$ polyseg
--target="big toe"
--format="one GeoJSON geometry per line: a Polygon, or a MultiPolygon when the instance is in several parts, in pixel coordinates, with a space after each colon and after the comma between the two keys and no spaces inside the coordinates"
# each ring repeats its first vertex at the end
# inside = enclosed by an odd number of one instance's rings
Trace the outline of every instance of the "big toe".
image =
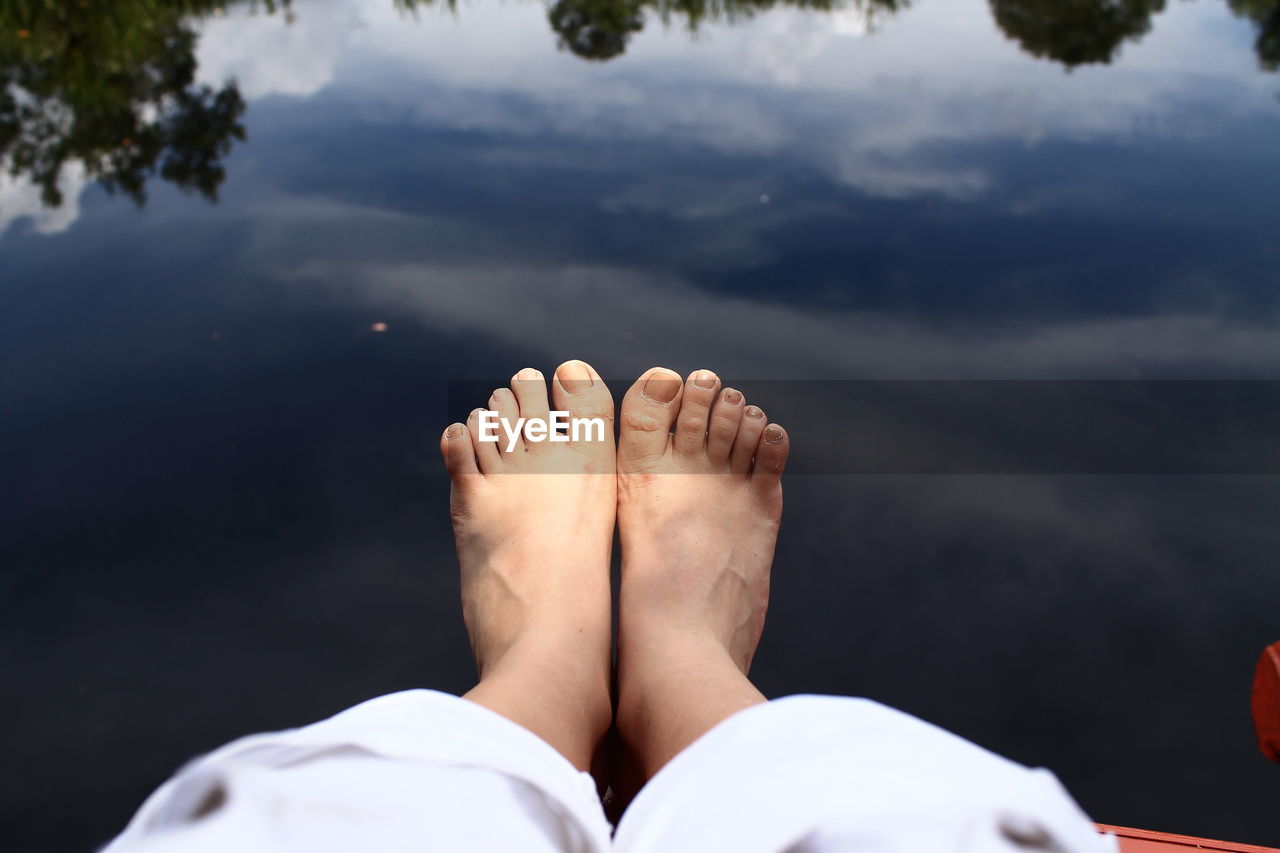
{"type": "Polygon", "coordinates": [[[625,465],[643,464],[660,458],[666,451],[672,426],[679,412],[683,385],[680,376],[673,371],[660,367],[654,367],[645,372],[629,389],[623,399],[618,451],[619,463],[625,465]]]}
{"type": "Polygon", "coordinates": [[[594,441],[612,448],[614,407],[613,398],[602,378],[592,366],[580,360],[571,360],[563,363],[555,370],[552,386],[552,400],[557,410],[567,412],[571,421],[569,432],[571,442],[594,441]],[[574,422],[579,423],[580,429],[574,429],[574,422]]]}

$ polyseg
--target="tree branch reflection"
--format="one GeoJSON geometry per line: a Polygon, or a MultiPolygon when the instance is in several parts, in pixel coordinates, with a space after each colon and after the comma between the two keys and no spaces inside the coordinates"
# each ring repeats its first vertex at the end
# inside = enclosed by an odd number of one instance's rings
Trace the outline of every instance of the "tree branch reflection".
{"type": "MultiPolygon", "coordinates": [[[[197,22],[236,4],[293,17],[289,0],[104,0],[90,5],[84,0],[0,0],[0,168],[34,182],[48,208],[61,204],[60,177],[68,163],[82,162],[85,174],[139,204],[145,203],[147,182],[154,176],[215,202],[225,175],[223,160],[244,136],[245,102],[233,80],[217,88],[196,84],[197,22]]],[[[781,6],[826,12],[858,10],[871,30],[908,7],[910,0],[548,0],[548,20],[561,48],[589,61],[606,61],[622,55],[650,17],[694,32],[711,23],[733,23],[781,6]]],[[[1124,44],[1136,42],[1151,30],[1153,18],[1165,8],[1165,0],[988,0],[997,26],[1028,54],[1072,67],[1113,62],[1124,44]]],[[[1280,69],[1280,0],[1226,0],[1232,12],[1257,27],[1255,50],[1262,69],[1280,69]]],[[[440,4],[454,10],[454,0],[391,0],[402,13],[440,4]]]]}
{"type": "MultiPolygon", "coordinates": [[[[141,205],[146,200],[146,181],[154,175],[213,201],[226,174],[221,160],[245,134],[241,119],[246,105],[233,81],[217,89],[195,85],[197,36],[190,21],[222,10],[215,0],[117,0],[108,3],[10,2],[0,3],[0,161],[13,176],[25,175],[39,187],[44,204],[53,208],[63,201],[58,181],[68,161],[83,162],[86,173],[112,192],[119,191],[141,205]]],[[[273,13],[278,4],[265,2],[262,7],[273,13]]]]}

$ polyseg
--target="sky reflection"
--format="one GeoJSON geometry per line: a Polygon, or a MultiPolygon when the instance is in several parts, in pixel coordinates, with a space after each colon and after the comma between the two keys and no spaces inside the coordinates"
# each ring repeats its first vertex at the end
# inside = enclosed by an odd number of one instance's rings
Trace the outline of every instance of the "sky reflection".
{"type": "Polygon", "coordinates": [[[413,2],[362,4],[341,0],[316,0],[295,5],[190,3],[151,31],[167,34],[156,42],[114,36],[47,12],[40,20],[0,21],[8,35],[0,65],[8,70],[11,113],[34,98],[40,109],[19,119],[4,149],[9,174],[0,185],[0,235],[19,219],[33,217],[39,234],[68,228],[75,214],[50,215],[65,196],[76,199],[91,176],[141,201],[143,175],[152,172],[212,197],[223,176],[217,159],[229,152],[239,134],[240,101],[278,95],[299,98],[337,90],[363,94],[361,80],[373,85],[374,102],[407,104],[416,80],[442,86],[536,93],[542,106],[571,118],[604,103],[629,107],[669,133],[683,129],[710,144],[785,145],[763,116],[738,115],[684,98],[656,102],[650,97],[654,83],[736,84],[754,99],[778,89],[837,97],[856,93],[898,115],[903,101],[927,100],[870,136],[842,134],[824,118],[838,177],[872,193],[975,192],[983,187],[981,174],[936,170],[933,174],[873,163],[868,153],[997,133],[1033,141],[1056,136],[1121,132],[1187,111],[1185,99],[1230,100],[1235,111],[1257,109],[1268,80],[1256,68],[1275,68],[1280,14],[1271,0],[1235,0],[1164,6],[1163,0],[1065,6],[1019,0],[961,5],[877,0],[828,4],[691,3],[563,0],[546,10],[541,4],[469,7],[413,2]],[[167,83],[151,92],[141,80],[93,90],[63,56],[59,32],[79,27],[77,54],[89,64],[155,65],[153,76],[167,83]],[[565,64],[565,46],[611,40],[587,33],[612,21],[636,41],[609,73],[565,64]],[[560,36],[561,54],[549,49],[539,27],[573,18],[578,35],[560,36]],[[60,148],[50,136],[56,113],[82,116],[60,148]],[[89,115],[92,100],[118,111],[109,125],[89,115]],[[23,186],[23,174],[42,185],[40,200],[23,186]],[[1079,69],[1068,79],[1045,71],[1079,69]]]}
{"type": "MultiPolygon", "coordinates": [[[[1045,16],[1073,4],[929,0],[820,10],[768,4],[732,21],[708,13],[692,34],[680,6],[628,5],[644,22],[607,61],[561,50],[544,3],[422,6],[318,0],[275,9],[193,3],[181,91],[236,94],[245,109],[202,136],[143,96],[115,116],[154,143],[131,160],[114,123],[80,127],[56,181],[62,205],[52,207],[25,167],[0,175],[0,538],[5,546],[0,667],[25,693],[0,724],[23,733],[19,763],[39,769],[6,792],[17,848],[83,850],[113,833],[148,789],[189,756],[245,731],[297,724],[381,691],[425,684],[462,691],[472,675],[457,610],[443,478],[431,444],[448,417],[446,385],[580,356],[622,380],[652,365],[715,369],[786,424],[785,386],[760,379],[1275,379],[1280,373],[1275,202],[1280,196],[1280,78],[1264,69],[1277,7],[1264,1],[1117,2],[1111,38],[1045,43],[1045,16]],[[141,176],[142,207],[101,187],[111,175],[141,176]],[[163,174],[168,157],[200,169],[163,174]],[[53,820],[73,804],[82,821],[53,820]]],[[[819,449],[840,442],[841,424],[815,419],[794,429],[822,434],[795,453],[814,476],[791,479],[770,626],[756,668],[765,691],[866,693],[915,711],[1024,761],[1053,766],[1099,820],[1276,844],[1274,770],[1254,754],[1244,703],[1254,654],[1275,635],[1278,481],[1268,477],[847,477],[825,471],[819,449]]],[[[0,44],[10,81],[27,47],[7,32],[0,44]]],[[[47,80],[50,101],[80,96],[47,80]]]]}
{"type": "MultiPolygon", "coordinates": [[[[707,22],[693,36],[676,26],[647,26],[616,61],[595,65],[547,48],[540,3],[419,9],[415,17],[393,5],[324,0],[274,15],[240,6],[200,24],[197,83],[211,89],[233,78],[248,103],[253,142],[235,150],[230,162],[230,204],[204,213],[192,201],[141,215],[155,227],[208,220],[252,227],[251,237],[227,247],[253,268],[270,268],[281,285],[309,281],[337,300],[394,307],[441,329],[472,326],[497,342],[591,346],[623,316],[636,363],[670,354],[673,317],[733,316],[723,347],[745,330],[784,357],[744,359],[743,369],[757,376],[1103,377],[1267,375],[1280,361],[1271,278],[1277,257],[1268,225],[1280,185],[1275,78],[1258,72],[1251,46],[1255,28],[1219,2],[1178,3],[1159,13],[1152,33],[1134,32],[1112,63],[1074,69],[1032,58],[1001,32],[986,4],[918,3],[882,20],[875,32],[851,24],[869,12],[857,4],[830,13],[780,7],[731,24],[707,22]],[[486,310],[532,287],[545,296],[539,322],[515,318],[509,331],[486,310]],[[597,323],[581,325],[573,308],[587,291],[597,323]],[[650,318],[638,307],[658,301],[678,308],[650,318]]],[[[36,211],[32,231],[48,235],[72,226],[71,207],[36,211]]],[[[100,226],[111,205],[90,202],[100,226]]]]}

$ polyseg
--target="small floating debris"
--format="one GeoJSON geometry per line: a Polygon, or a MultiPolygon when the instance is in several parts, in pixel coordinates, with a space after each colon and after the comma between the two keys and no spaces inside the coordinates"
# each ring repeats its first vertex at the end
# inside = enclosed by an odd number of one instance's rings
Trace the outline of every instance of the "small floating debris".
{"type": "Polygon", "coordinates": [[[382,333],[387,331],[388,327],[387,323],[383,322],[376,322],[370,325],[370,331],[377,333],[382,333]]]}
{"type": "Polygon", "coordinates": [[[759,197],[760,204],[768,204],[771,200],[769,194],[761,194],[759,197]]]}

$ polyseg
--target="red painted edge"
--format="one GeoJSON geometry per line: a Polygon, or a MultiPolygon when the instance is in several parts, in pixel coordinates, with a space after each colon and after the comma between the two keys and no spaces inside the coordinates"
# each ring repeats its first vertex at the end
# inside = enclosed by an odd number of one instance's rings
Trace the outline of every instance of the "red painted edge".
{"type": "Polygon", "coordinates": [[[1280,762],[1280,641],[1264,649],[1257,664],[1252,691],[1252,712],[1259,750],[1269,759],[1280,762]]]}
{"type": "Polygon", "coordinates": [[[1126,840],[1131,840],[1137,843],[1128,847],[1134,850],[1144,850],[1161,847],[1175,849],[1180,847],[1229,853],[1280,853],[1276,848],[1212,840],[1180,835],[1096,823],[1099,832],[1114,834],[1120,839],[1120,846],[1122,853],[1126,848],[1126,840]]]}

